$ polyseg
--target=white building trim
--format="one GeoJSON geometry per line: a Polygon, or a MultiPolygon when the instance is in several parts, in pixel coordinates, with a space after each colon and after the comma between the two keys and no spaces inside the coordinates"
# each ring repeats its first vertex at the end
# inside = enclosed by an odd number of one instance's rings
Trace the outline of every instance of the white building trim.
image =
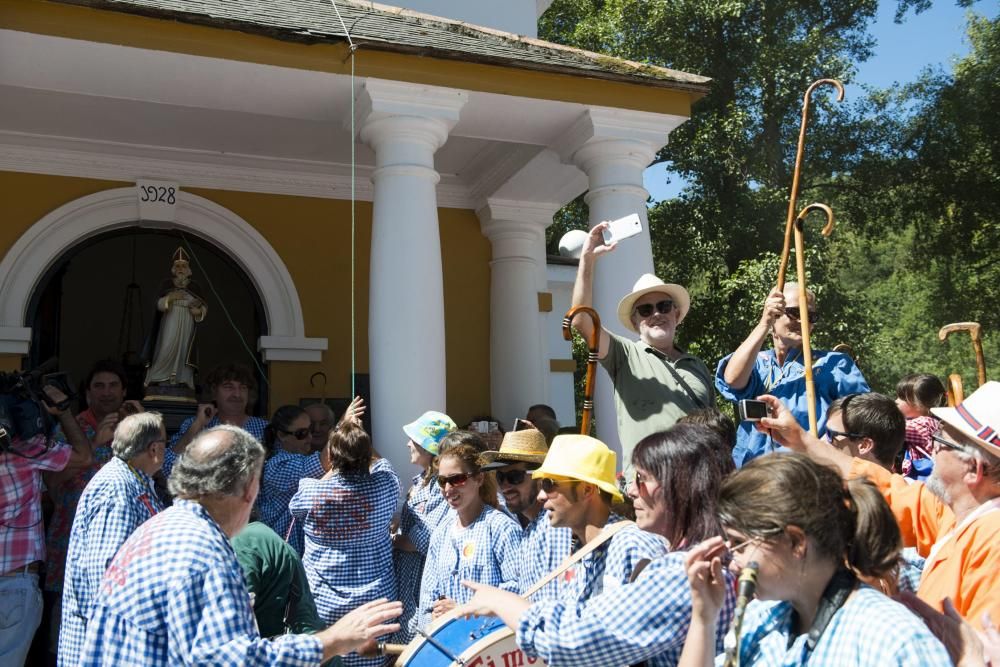
{"type": "Polygon", "coordinates": [[[136,188],[127,187],[101,191],[70,202],[54,210],[30,227],[14,244],[0,262],[0,353],[27,354],[32,333],[26,322],[29,301],[46,271],[70,248],[91,237],[118,229],[133,227],[181,229],[223,248],[247,274],[258,291],[264,306],[268,335],[261,337],[258,344],[265,360],[322,361],[322,351],[327,348],[327,338],[306,338],[301,305],[292,279],[283,261],[263,236],[240,216],[208,199],[182,191],[178,195],[174,220],[170,222],[140,221],[136,188]]]}

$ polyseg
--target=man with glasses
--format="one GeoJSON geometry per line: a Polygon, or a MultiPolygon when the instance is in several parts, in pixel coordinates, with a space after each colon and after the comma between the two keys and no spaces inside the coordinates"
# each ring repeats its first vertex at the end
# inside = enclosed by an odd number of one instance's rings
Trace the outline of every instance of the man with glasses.
{"type": "Polygon", "coordinates": [[[940,612],[947,597],[962,617],[980,631],[984,628],[987,613],[994,623],[1000,620],[1000,588],[997,584],[997,573],[1000,569],[1000,445],[1000,381],[986,383],[958,406],[932,408],[932,414],[942,420],[941,430],[932,437],[934,469],[926,483],[913,482],[878,465],[849,455],[814,437],[800,426],[788,409],[774,396],[762,396],[772,409],[772,416],[761,420],[757,428],[769,430],[777,442],[789,448],[806,454],[818,462],[837,468],[845,478],[867,477],[880,488],[897,519],[905,546],[914,546],[927,561],[916,595],[940,612]]]}
{"type": "MultiPolygon", "coordinates": [[[[507,432],[498,451],[485,451],[481,457],[485,463],[481,468],[482,472],[493,471],[508,510],[514,514],[522,529],[519,564],[520,568],[519,579],[521,592],[525,591],[555,568],[571,553],[573,536],[569,527],[551,527],[543,501],[539,498],[540,484],[531,475],[543,462],[548,451],[544,434],[535,428],[507,432]]],[[[558,597],[559,583],[553,580],[531,597],[533,601],[558,597]]]]}
{"type": "MultiPolygon", "coordinates": [[[[803,336],[799,303],[799,284],[788,281],[782,291],[772,290],[765,301],[760,320],[737,350],[720,361],[715,376],[715,386],[723,397],[734,402],[764,394],[773,395],[781,399],[804,428],[808,428],[808,413],[802,347],[803,336]],[[769,333],[773,342],[772,350],[761,350],[769,333]]],[[[859,393],[868,393],[870,389],[861,372],[847,354],[835,352],[812,350],[817,423],[820,436],[824,433],[830,404],[839,397],[859,393]]],[[[736,445],[733,454],[737,467],[776,448],[768,434],[754,430],[752,422],[746,421],[739,425],[736,445]]],[[[811,325],[815,325],[820,316],[814,294],[807,290],[808,316],[811,325]]]]}
{"type": "MultiPolygon", "coordinates": [[[[636,282],[632,292],[621,299],[616,313],[623,328],[638,334],[640,339],[635,341],[602,329],[600,334],[598,358],[613,382],[618,433],[622,448],[623,466],[628,467],[635,444],[647,436],[667,429],[689,412],[713,406],[711,373],[704,362],[680,349],[675,343],[675,331],[689,311],[690,299],[687,290],[680,285],[666,283],[651,274],[644,274],[636,282]]],[[[599,257],[615,248],[617,244],[603,245],[602,233],[609,223],[603,222],[593,228],[582,248],[572,301],[572,306],[591,306],[593,302],[593,281],[595,264],[599,257]]],[[[589,342],[593,331],[592,321],[584,315],[573,320],[573,327],[589,342]]]]}
{"type": "Polygon", "coordinates": [[[89,616],[107,566],[119,548],[138,526],[163,509],[153,486],[152,477],[163,465],[167,440],[162,417],[156,412],[143,412],[123,418],[115,430],[111,445],[114,455],[95,475],[81,495],[71,532],[66,563],[58,657],[59,665],[78,665],[89,616]]]}

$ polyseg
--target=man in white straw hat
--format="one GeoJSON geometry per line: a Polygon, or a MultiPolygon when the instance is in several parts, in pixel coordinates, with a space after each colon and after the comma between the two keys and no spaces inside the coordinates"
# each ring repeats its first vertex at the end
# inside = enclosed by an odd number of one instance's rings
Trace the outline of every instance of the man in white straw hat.
{"type": "MultiPolygon", "coordinates": [[[[701,360],[679,349],[675,344],[675,331],[689,311],[690,299],[687,290],[679,284],[666,283],[651,274],[644,274],[636,282],[632,291],[621,299],[616,313],[623,327],[640,335],[638,342],[602,329],[600,337],[598,355],[614,386],[618,433],[623,451],[622,461],[628,465],[634,445],[647,436],[667,429],[688,412],[713,406],[713,385],[711,372],[701,360]]],[[[600,256],[613,250],[617,244],[603,245],[602,233],[609,223],[603,222],[593,228],[582,248],[572,302],[573,306],[591,306],[593,301],[593,280],[595,264],[600,256]]],[[[593,329],[592,321],[585,316],[576,316],[572,325],[589,342],[593,329]]]]}
{"type": "Polygon", "coordinates": [[[986,614],[996,623],[1000,618],[1000,587],[997,574],[1000,569],[1000,443],[1000,381],[985,384],[955,408],[932,408],[932,413],[941,420],[941,430],[933,436],[934,471],[926,483],[910,483],[901,475],[893,474],[876,464],[852,457],[803,430],[789,410],[774,396],[761,396],[772,408],[772,417],[760,420],[758,429],[768,429],[780,444],[806,454],[815,460],[838,468],[845,478],[866,476],[879,487],[893,511],[899,524],[905,546],[915,546],[926,561],[917,596],[940,612],[949,598],[958,613],[977,629],[984,629],[986,614]]]}
{"type": "MultiPolygon", "coordinates": [[[[514,513],[522,528],[520,548],[520,587],[523,592],[557,567],[571,553],[573,536],[569,527],[551,527],[543,502],[539,497],[540,486],[538,481],[532,478],[532,472],[540,467],[548,451],[544,433],[534,428],[507,432],[498,451],[486,451],[481,455],[482,471],[493,471],[508,510],[514,513]]],[[[532,600],[548,599],[558,596],[559,586],[554,580],[534,594],[532,600]]]]}

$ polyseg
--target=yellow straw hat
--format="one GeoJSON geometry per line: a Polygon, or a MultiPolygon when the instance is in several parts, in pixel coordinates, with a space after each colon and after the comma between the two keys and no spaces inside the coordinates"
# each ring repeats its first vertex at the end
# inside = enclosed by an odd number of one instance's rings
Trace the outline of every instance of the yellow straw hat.
{"type": "Polygon", "coordinates": [[[582,481],[593,484],[612,495],[615,502],[621,502],[623,497],[616,483],[616,454],[602,442],[589,436],[577,434],[556,436],[541,467],[532,473],[532,478],[559,477],[582,481]]]}
{"type": "Polygon", "coordinates": [[[504,435],[499,451],[489,450],[482,453],[479,458],[483,464],[481,470],[485,471],[521,462],[530,463],[542,463],[547,455],[548,449],[544,436],[538,429],[526,429],[519,431],[510,431],[504,435]]]}

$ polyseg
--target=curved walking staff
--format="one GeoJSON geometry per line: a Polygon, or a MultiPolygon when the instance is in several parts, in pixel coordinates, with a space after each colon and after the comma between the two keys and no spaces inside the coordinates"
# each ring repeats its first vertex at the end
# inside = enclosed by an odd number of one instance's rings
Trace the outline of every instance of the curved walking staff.
{"type": "Polygon", "coordinates": [[[823,211],[827,217],[827,223],[821,231],[822,236],[829,236],[832,232],[834,224],[834,215],[832,210],[827,204],[813,203],[807,206],[799,213],[794,222],[797,274],[799,285],[799,308],[802,330],[802,345],[807,401],[807,405],[810,431],[814,435],[818,435],[815,388],[812,368],[813,364],[810,337],[811,325],[809,320],[808,305],[808,293],[806,281],[805,262],[805,250],[803,224],[804,219],[813,211],[823,211]]]}
{"type": "Polygon", "coordinates": [[[804,153],[805,137],[811,96],[814,90],[822,85],[830,85],[837,89],[837,102],[843,101],[844,95],[843,85],[835,79],[819,79],[811,84],[807,89],[804,95],[801,121],[788,208],[787,211],[784,241],[777,281],[777,291],[782,291],[784,287],[792,237],[792,230],[796,214],[802,161],[804,153]]]}
{"type": "Polygon", "coordinates": [[[565,340],[572,341],[571,323],[578,314],[585,314],[592,320],[593,328],[588,345],[588,354],[581,422],[581,433],[589,436],[591,415],[593,411],[593,394],[602,328],[599,314],[592,308],[585,306],[575,306],[568,311],[564,317],[562,324],[563,336],[565,340]]]}
{"type": "Polygon", "coordinates": [[[987,380],[984,354],[981,339],[981,325],[977,322],[961,322],[945,325],[939,330],[938,335],[941,342],[945,342],[951,333],[959,331],[967,331],[971,338],[976,358],[978,386],[983,386],[987,380]]]}

